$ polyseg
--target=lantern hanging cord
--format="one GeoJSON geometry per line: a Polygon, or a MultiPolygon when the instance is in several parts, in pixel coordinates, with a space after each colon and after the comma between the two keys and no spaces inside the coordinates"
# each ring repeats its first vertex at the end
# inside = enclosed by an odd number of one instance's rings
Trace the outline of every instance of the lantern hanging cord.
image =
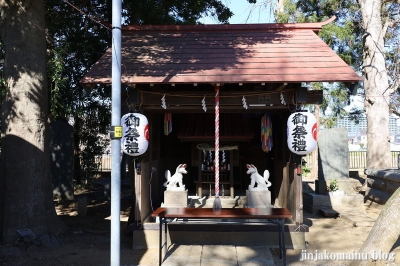
{"type": "Polygon", "coordinates": [[[129,100],[129,88],[131,87],[127,86],[126,91],[126,96],[127,94],[126,100],[126,104],[128,107],[130,113],[137,112],[135,113],[139,113],[140,109],[142,105],[143,100],[143,96],[140,92],[140,102],[139,106],[136,105],[132,103],[130,105],[129,100]]]}
{"type": "Polygon", "coordinates": [[[126,104],[128,107],[130,113],[132,113],[134,111],[133,108],[132,104],[129,104],[129,91],[128,93],[129,87],[127,87],[126,90],[127,97],[126,98],[126,104]]]}

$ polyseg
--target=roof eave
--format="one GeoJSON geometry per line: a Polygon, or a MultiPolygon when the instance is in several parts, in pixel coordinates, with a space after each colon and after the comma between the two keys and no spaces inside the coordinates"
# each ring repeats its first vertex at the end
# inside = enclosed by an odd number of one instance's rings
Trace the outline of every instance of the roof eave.
{"type": "Polygon", "coordinates": [[[321,22],[309,23],[269,23],[247,24],[218,24],[196,25],[126,25],[122,27],[122,32],[141,31],[194,31],[201,31],[236,30],[297,30],[302,29],[307,30],[311,30],[315,32],[319,32],[322,28],[324,26],[332,22],[337,18],[334,16],[329,19],[325,21],[321,22]]]}

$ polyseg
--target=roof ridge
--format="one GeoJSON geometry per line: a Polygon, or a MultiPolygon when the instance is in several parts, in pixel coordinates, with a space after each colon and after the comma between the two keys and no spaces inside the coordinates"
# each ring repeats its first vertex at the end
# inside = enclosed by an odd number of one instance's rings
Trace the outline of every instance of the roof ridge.
{"type": "Polygon", "coordinates": [[[205,31],[228,30],[251,30],[249,29],[258,30],[312,30],[317,32],[321,30],[323,26],[324,26],[332,22],[337,18],[334,16],[329,19],[325,21],[321,22],[303,23],[269,23],[247,24],[209,24],[205,25],[201,24],[197,25],[128,25],[122,26],[122,31],[205,31]]]}

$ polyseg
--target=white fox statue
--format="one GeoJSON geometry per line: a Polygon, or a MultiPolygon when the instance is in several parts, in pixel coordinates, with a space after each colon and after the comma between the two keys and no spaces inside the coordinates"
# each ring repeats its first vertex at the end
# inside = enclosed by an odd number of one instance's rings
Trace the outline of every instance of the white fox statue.
{"type": "Polygon", "coordinates": [[[165,178],[168,180],[164,183],[164,187],[168,188],[165,190],[170,191],[184,191],[185,189],[185,184],[184,186],[182,181],[183,177],[183,174],[187,174],[186,167],[188,165],[184,164],[179,164],[174,175],[172,177],[169,170],[166,170],[165,174],[165,178]]]}
{"type": "Polygon", "coordinates": [[[247,174],[250,174],[251,182],[248,188],[249,191],[268,191],[268,187],[272,186],[271,185],[271,182],[268,181],[270,174],[269,176],[269,171],[267,170],[264,171],[264,177],[263,177],[259,174],[257,169],[254,165],[250,164],[251,165],[248,164],[246,165],[248,169],[247,174]],[[257,185],[257,186],[254,185],[258,184],[257,185]]]}

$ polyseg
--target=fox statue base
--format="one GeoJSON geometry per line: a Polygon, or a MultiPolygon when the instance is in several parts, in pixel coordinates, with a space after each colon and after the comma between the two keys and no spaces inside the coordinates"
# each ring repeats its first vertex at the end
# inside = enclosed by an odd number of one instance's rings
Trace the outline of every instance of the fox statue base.
{"type": "Polygon", "coordinates": [[[247,202],[246,207],[251,208],[274,208],[271,204],[271,192],[269,191],[251,191],[247,190],[246,193],[247,202]]]}
{"type": "Polygon", "coordinates": [[[184,191],[164,191],[164,203],[161,204],[161,207],[173,207],[177,208],[180,207],[185,208],[183,207],[188,207],[188,191],[186,190],[184,191]]]}

